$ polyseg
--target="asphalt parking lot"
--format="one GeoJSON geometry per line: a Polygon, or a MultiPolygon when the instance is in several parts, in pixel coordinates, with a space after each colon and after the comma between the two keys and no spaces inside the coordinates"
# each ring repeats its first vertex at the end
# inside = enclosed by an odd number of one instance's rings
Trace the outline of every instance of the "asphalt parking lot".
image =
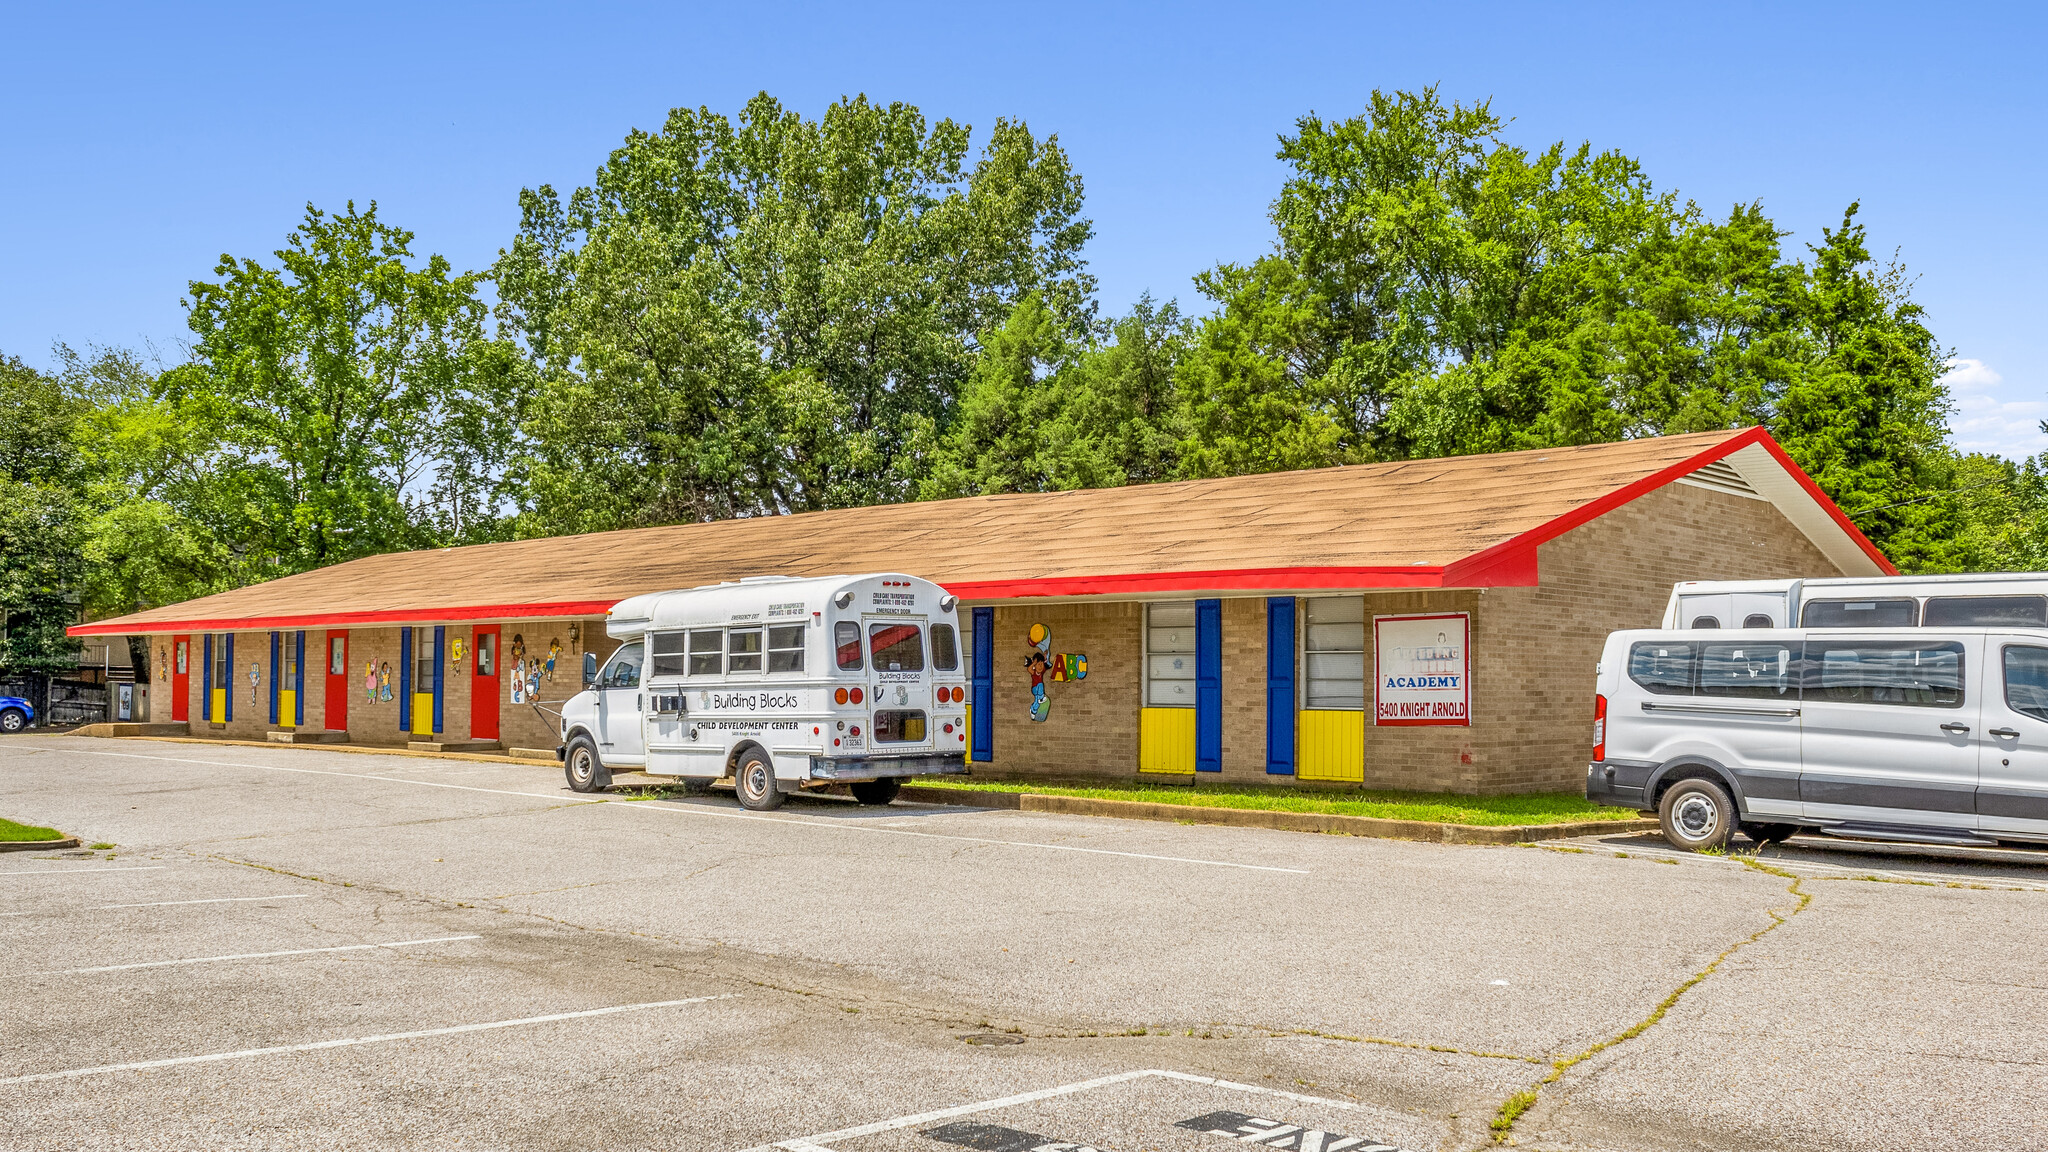
{"type": "Polygon", "coordinates": [[[775,814],[743,813],[726,794],[676,800],[577,797],[546,768],[313,750],[29,735],[0,741],[0,814],[63,828],[114,850],[0,854],[0,1148],[130,1148],[943,1149],[1201,1150],[1236,1143],[1309,1152],[1485,1148],[1503,1101],[1535,1091],[1508,1138],[1532,1148],[2022,1148],[2048,1146],[2048,981],[2040,956],[2048,871],[2028,860],[1792,845],[1761,861],[1682,856],[1640,839],[1490,848],[899,804],[883,810],[802,797],[775,814]]]}

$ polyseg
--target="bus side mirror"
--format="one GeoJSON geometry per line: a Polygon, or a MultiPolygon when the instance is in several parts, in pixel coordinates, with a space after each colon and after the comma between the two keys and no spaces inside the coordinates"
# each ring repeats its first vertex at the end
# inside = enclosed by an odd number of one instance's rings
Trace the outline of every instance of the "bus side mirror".
{"type": "Polygon", "coordinates": [[[583,658],[583,668],[582,679],[583,687],[588,689],[595,683],[598,672],[597,660],[594,653],[586,652],[583,658]]]}

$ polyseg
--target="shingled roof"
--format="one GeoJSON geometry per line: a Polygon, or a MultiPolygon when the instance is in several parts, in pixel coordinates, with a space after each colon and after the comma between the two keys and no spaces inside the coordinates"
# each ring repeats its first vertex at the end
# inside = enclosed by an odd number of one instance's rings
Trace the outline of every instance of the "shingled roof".
{"type": "Polygon", "coordinates": [[[1067,492],[1000,495],[639,529],[374,556],[170,606],[73,627],[73,635],[600,615],[625,596],[755,575],[811,576],[878,571],[908,572],[939,582],[964,600],[1534,584],[1537,545],[1662,485],[1682,479],[1770,500],[1846,573],[1892,573],[1884,557],[1759,428],[1570,447],[1067,492]]]}

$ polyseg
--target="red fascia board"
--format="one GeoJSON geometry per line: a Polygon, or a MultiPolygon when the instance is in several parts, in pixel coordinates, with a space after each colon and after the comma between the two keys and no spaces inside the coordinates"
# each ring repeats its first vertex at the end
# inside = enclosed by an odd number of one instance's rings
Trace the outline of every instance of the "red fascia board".
{"type": "Polygon", "coordinates": [[[1444,584],[1449,587],[1496,586],[1527,586],[1536,584],[1536,547],[1753,444],[1762,444],[1886,575],[1897,575],[1897,569],[1798,465],[1789,457],[1762,426],[1753,426],[1708,449],[1608,493],[1542,525],[1446,566],[1444,584]],[[1510,571],[1518,578],[1502,578],[1510,571]]]}
{"type": "Polygon", "coordinates": [[[119,619],[70,627],[66,633],[75,636],[98,635],[133,635],[217,631],[241,631],[498,619],[542,618],[607,615],[617,600],[602,600],[479,606],[326,613],[230,618],[193,619],[126,624],[119,619]]]}
{"type": "Polygon", "coordinates": [[[944,582],[947,591],[963,600],[976,601],[1055,597],[1134,595],[1210,591],[1249,591],[1295,589],[1410,588],[1442,588],[1444,568],[1435,564],[1392,567],[1306,567],[1126,574],[1010,580],[944,582]]]}

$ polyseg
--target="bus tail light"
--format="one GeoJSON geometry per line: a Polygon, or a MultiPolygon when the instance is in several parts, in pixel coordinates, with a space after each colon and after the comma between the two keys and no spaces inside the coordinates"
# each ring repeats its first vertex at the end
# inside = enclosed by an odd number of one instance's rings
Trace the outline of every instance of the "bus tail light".
{"type": "Polygon", "coordinates": [[[849,699],[849,693],[847,689],[842,687],[836,690],[834,694],[834,700],[837,705],[844,705],[848,703],[849,699]]]}
{"type": "Polygon", "coordinates": [[[1594,745],[1591,758],[1597,763],[1606,759],[1605,732],[1608,704],[1607,698],[1602,694],[1596,694],[1594,734],[1594,745]]]}
{"type": "Polygon", "coordinates": [[[851,703],[857,705],[863,703],[864,699],[864,695],[863,690],[859,687],[850,688],[848,695],[851,703]]]}

